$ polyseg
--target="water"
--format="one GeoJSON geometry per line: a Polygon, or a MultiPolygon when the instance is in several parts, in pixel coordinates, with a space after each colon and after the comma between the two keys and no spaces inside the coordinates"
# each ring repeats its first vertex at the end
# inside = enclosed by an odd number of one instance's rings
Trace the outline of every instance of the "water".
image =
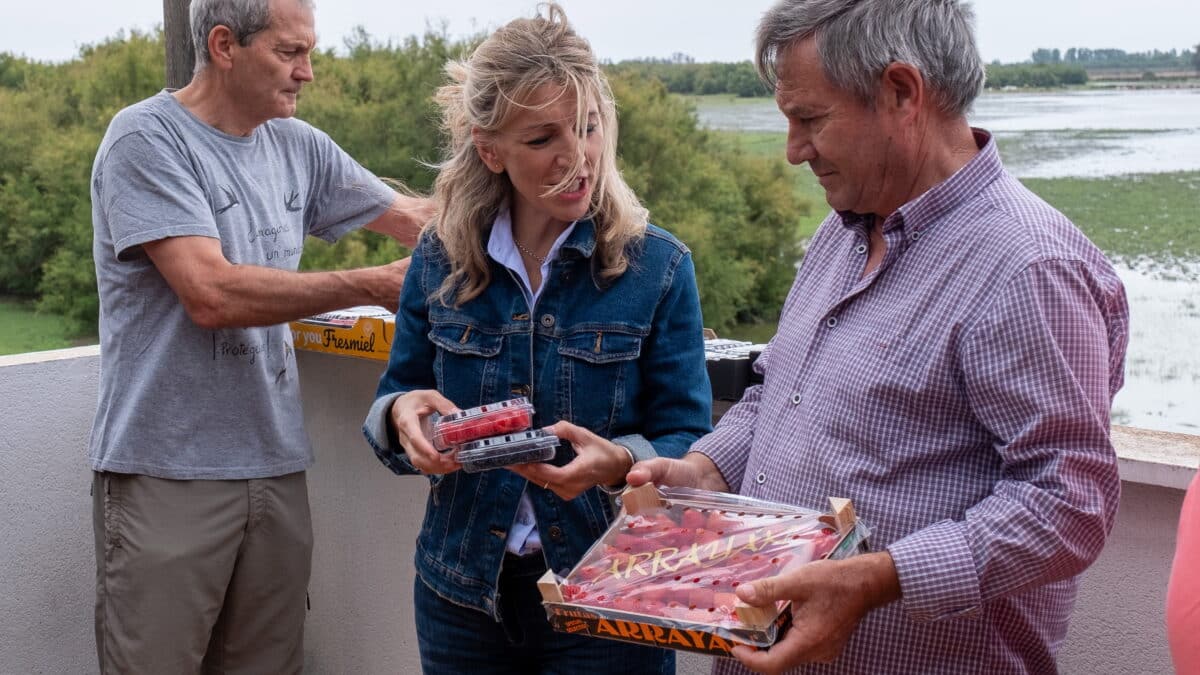
{"type": "Polygon", "coordinates": [[[1021,152],[1005,154],[1009,171],[1021,177],[1101,177],[1127,174],[1172,172],[1200,169],[1200,89],[1174,90],[1131,90],[1075,91],[1047,94],[1000,93],[982,95],[970,116],[971,124],[992,131],[1001,144],[1020,147],[1021,152]]]}
{"type": "Polygon", "coordinates": [[[1135,266],[1118,265],[1117,270],[1125,286],[1130,308],[1130,339],[1126,357],[1125,384],[1114,400],[1112,415],[1114,423],[1161,430],[1200,434],[1200,352],[1191,341],[1200,335],[1200,282],[1196,282],[1198,267],[1169,270],[1150,262],[1135,266]]]}
{"type": "MultiPolygon", "coordinates": [[[[969,118],[972,124],[992,131],[1000,144],[1007,168],[1020,177],[1095,177],[1200,170],[1200,89],[1174,90],[1086,90],[1045,93],[987,93],[981,96],[969,118]]],[[[1191,342],[1200,336],[1200,261],[1186,263],[1138,260],[1115,265],[1126,287],[1131,313],[1131,334],[1127,354],[1125,384],[1113,403],[1113,423],[1160,430],[1200,434],[1200,351],[1191,342]]],[[[725,103],[703,103],[696,112],[701,123],[712,128],[750,131],[785,132],[784,120],[770,99],[725,103]]]]}
{"type": "MultiPolygon", "coordinates": [[[[972,124],[992,131],[1006,150],[1003,157],[1010,171],[1021,177],[1100,177],[1139,173],[1157,173],[1200,169],[1200,89],[1165,90],[1084,90],[1047,93],[985,93],[978,99],[969,118],[972,124]]],[[[700,122],[709,128],[767,132],[785,132],[783,118],[769,98],[723,104],[704,103],[697,112],[700,122]]]]}

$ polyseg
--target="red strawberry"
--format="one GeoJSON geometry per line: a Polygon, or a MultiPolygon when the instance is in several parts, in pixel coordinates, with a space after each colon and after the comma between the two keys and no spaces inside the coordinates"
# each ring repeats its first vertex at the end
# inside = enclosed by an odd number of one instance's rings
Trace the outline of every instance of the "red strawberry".
{"type": "Polygon", "coordinates": [[[696,509],[689,508],[685,508],[680,519],[680,525],[685,528],[696,529],[705,528],[708,517],[704,512],[696,509]]]}

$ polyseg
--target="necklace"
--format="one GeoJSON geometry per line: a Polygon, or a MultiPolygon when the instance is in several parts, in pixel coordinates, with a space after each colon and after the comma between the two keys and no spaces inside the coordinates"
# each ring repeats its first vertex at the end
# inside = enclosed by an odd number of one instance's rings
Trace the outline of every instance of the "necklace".
{"type": "Polygon", "coordinates": [[[535,260],[540,264],[545,264],[546,260],[546,256],[541,256],[524,246],[514,236],[513,240],[520,251],[535,260]]]}

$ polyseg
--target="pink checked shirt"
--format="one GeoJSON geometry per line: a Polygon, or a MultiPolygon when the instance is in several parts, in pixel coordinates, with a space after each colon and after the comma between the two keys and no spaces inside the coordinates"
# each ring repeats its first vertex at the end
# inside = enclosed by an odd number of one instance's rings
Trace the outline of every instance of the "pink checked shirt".
{"type": "MultiPolygon", "coordinates": [[[[830,214],[811,242],[782,313],[778,333],[755,366],[766,376],[693,449],[712,458],[733,490],[749,496],[821,508],[829,496],[852,498],[859,515],[873,527],[872,549],[891,551],[899,574],[904,599],[867,616],[836,663],[801,668],[805,673],[1052,673],[1074,601],[1078,576],[1099,554],[1117,511],[1120,485],[1108,426],[1112,398],[1122,384],[1129,314],[1122,284],[1104,256],[1074,225],[1005,172],[989,134],[976,130],[980,153],[953,176],[899,209],[882,224],[888,251],[877,271],[863,279],[869,221],[851,214],[830,214]]],[[[745,673],[735,661],[720,661],[718,673],[745,673]]]]}

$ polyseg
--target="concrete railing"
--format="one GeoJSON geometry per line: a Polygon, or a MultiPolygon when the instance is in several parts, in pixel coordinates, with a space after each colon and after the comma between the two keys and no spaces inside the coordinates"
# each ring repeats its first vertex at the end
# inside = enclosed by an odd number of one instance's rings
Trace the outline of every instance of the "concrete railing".
{"type": "MultiPolygon", "coordinates": [[[[6,592],[0,595],[0,675],[36,673],[95,673],[93,627],[94,569],[86,443],[94,408],[99,368],[98,348],[93,347],[0,358],[0,580],[6,592]]],[[[378,362],[299,352],[307,425],[319,459],[309,478],[316,544],[306,638],[307,673],[419,673],[412,613],[413,544],[423,511],[425,487],[421,478],[396,478],[378,463],[360,436],[359,425],[383,366],[378,362]]],[[[1163,604],[1182,492],[1200,460],[1200,437],[1115,428],[1124,481],[1118,521],[1105,552],[1085,577],[1060,665],[1064,673],[1163,673],[1171,671],[1163,627],[1163,604]]],[[[706,673],[708,659],[683,654],[679,673],[706,673]]]]}

